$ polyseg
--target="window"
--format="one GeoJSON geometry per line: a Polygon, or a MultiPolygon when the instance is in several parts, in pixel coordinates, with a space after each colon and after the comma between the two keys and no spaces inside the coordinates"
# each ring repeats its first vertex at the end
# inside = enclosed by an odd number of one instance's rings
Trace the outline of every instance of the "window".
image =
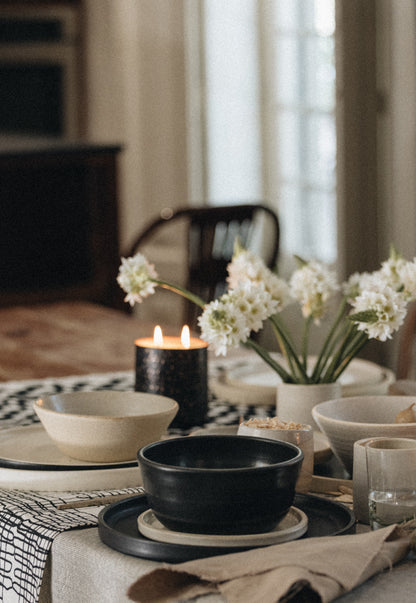
{"type": "MultiPolygon", "coordinates": [[[[335,1],[329,0],[200,0],[198,10],[189,11],[188,27],[196,17],[200,22],[198,44],[203,91],[199,113],[189,112],[191,128],[200,128],[201,153],[193,155],[203,166],[200,186],[191,191],[192,200],[206,199],[212,204],[265,200],[278,211],[282,229],[281,250],[283,255],[297,254],[334,263],[337,253],[336,226],[336,199],[335,66],[334,53],[335,1]]],[[[195,61],[196,52],[187,54],[195,61]]]]}

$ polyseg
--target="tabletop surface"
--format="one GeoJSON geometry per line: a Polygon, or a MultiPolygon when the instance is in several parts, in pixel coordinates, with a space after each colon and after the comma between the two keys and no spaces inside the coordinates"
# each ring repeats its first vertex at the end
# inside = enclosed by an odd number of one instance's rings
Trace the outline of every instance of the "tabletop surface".
{"type": "Polygon", "coordinates": [[[134,340],[138,337],[151,335],[154,325],[136,319],[126,313],[86,302],[62,302],[47,305],[21,306],[0,308],[0,381],[19,380],[37,378],[119,371],[132,369],[135,361],[134,340]]]}
{"type": "MultiPolygon", "coordinates": [[[[128,371],[131,379],[135,361],[134,339],[151,334],[154,325],[141,321],[121,312],[86,303],[65,302],[46,306],[0,308],[0,382],[39,379],[41,384],[45,378],[62,377],[68,379],[72,376],[121,371],[128,371]]],[[[96,527],[88,529],[66,531],[55,538],[51,551],[53,560],[44,578],[40,601],[70,603],[74,600],[83,600],[87,592],[90,603],[103,602],[103,589],[109,596],[108,600],[129,601],[125,595],[128,585],[140,575],[155,566],[155,562],[129,557],[107,547],[100,541],[96,527]]],[[[396,599],[406,603],[414,600],[415,582],[414,562],[408,561],[395,568],[393,572],[384,572],[339,600],[365,603],[376,600],[386,602],[391,601],[393,592],[396,599]]],[[[202,599],[217,603],[224,601],[219,595],[202,599]]],[[[215,412],[227,413],[227,423],[230,419],[229,411],[218,407],[215,412]]],[[[4,383],[3,388],[14,385],[4,383]]],[[[210,418],[219,421],[217,415],[210,418]]]]}

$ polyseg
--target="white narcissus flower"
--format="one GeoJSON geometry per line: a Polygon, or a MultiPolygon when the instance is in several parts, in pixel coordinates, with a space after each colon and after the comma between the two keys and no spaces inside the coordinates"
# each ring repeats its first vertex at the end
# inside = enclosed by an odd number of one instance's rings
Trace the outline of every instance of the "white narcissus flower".
{"type": "Polygon", "coordinates": [[[354,272],[342,286],[342,290],[349,300],[350,302],[359,295],[360,295],[363,290],[369,290],[373,288],[378,288],[379,280],[380,279],[376,279],[377,287],[375,287],[375,279],[373,273],[365,272],[362,273],[354,272]]]}
{"type": "Polygon", "coordinates": [[[316,324],[319,324],[320,320],[327,310],[327,305],[329,300],[339,287],[336,281],[335,273],[316,261],[312,261],[305,264],[293,273],[289,284],[292,297],[296,299],[302,306],[302,313],[304,317],[312,316],[316,324]]]}
{"type": "Polygon", "coordinates": [[[398,269],[398,273],[403,291],[408,301],[412,301],[416,299],[416,258],[414,258],[413,261],[405,261],[398,269]]]}
{"type": "Polygon", "coordinates": [[[389,257],[386,261],[382,262],[381,267],[379,271],[375,273],[379,275],[389,286],[395,290],[399,290],[402,286],[401,272],[405,266],[407,262],[404,258],[401,257],[396,254],[392,255],[394,256],[389,257]]]}
{"type": "Polygon", "coordinates": [[[292,300],[290,293],[290,288],[286,281],[285,281],[270,271],[268,271],[269,273],[265,279],[264,283],[265,289],[277,303],[276,313],[282,311],[292,300]]]}
{"type": "Polygon", "coordinates": [[[284,380],[292,380],[296,383],[309,383],[330,382],[337,379],[370,337],[386,342],[404,321],[408,302],[416,299],[416,258],[411,262],[406,261],[393,249],[388,260],[383,263],[380,269],[371,273],[366,272],[353,274],[343,286],[344,298],[330,328],[313,373],[309,375],[303,367],[302,359],[307,357],[308,335],[313,320],[317,325],[329,306],[330,299],[339,288],[333,271],[317,261],[306,262],[299,257],[300,268],[294,272],[289,284],[275,274],[253,253],[242,248],[237,241],[233,258],[228,267],[229,291],[207,305],[199,296],[176,285],[160,280],[153,266],[139,253],[128,259],[123,258],[117,281],[127,294],[125,299],[132,305],[155,292],[156,285],[176,292],[204,310],[198,320],[202,337],[218,355],[226,355],[228,349],[244,344],[254,349],[269,366],[284,380]],[[290,333],[275,315],[292,300],[297,300],[305,317],[302,357],[300,357],[291,341],[290,333]],[[266,349],[250,338],[250,334],[261,329],[265,320],[272,318],[273,326],[279,345],[292,364],[291,372],[274,360],[266,349]],[[347,318],[345,308],[348,301],[352,310],[347,318]],[[335,360],[329,365],[327,361],[330,353],[335,360]],[[344,320],[351,321],[350,325],[341,325],[344,320]]]}
{"type": "Polygon", "coordinates": [[[237,347],[240,342],[245,342],[249,335],[249,330],[244,315],[237,311],[233,304],[224,300],[224,296],[219,299],[215,300],[207,305],[202,314],[198,319],[198,323],[201,329],[201,338],[209,344],[215,351],[216,355],[226,355],[228,348],[237,347]]]}
{"type": "Polygon", "coordinates": [[[232,302],[245,317],[249,331],[259,331],[263,325],[263,322],[272,315],[276,313],[278,304],[276,300],[274,300],[266,289],[263,283],[256,284],[246,281],[239,285],[239,287],[229,292],[228,296],[232,302]]]}
{"type": "Polygon", "coordinates": [[[406,260],[399,256],[394,256],[383,262],[380,269],[371,273],[365,272],[361,274],[356,273],[352,275],[344,286],[344,291],[350,300],[366,290],[380,291],[383,286],[390,286],[393,290],[403,292],[407,301],[416,300],[416,258],[411,262],[406,260]]]}
{"type": "Polygon", "coordinates": [[[263,260],[250,251],[243,249],[238,249],[234,254],[232,260],[227,267],[228,275],[227,280],[230,290],[234,290],[242,283],[248,281],[258,286],[262,285],[267,292],[269,292],[273,299],[277,302],[276,307],[276,313],[281,311],[291,302],[289,287],[287,283],[275,274],[264,264],[263,260]]]}
{"type": "Polygon", "coordinates": [[[392,247],[389,258],[381,264],[381,269],[376,273],[388,283],[394,290],[403,292],[408,302],[416,299],[416,258],[411,261],[406,260],[392,247]]]}
{"type": "Polygon", "coordinates": [[[227,266],[228,275],[227,280],[230,289],[235,289],[238,287],[239,283],[247,280],[258,283],[260,282],[264,282],[265,272],[267,269],[262,260],[251,251],[242,248],[238,248],[234,252],[231,262],[227,266]]]}
{"type": "Polygon", "coordinates": [[[381,290],[383,286],[387,286],[396,291],[402,291],[408,301],[416,299],[416,259],[411,262],[407,261],[400,257],[391,257],[383,263],[380,269],[371,273],[366,272],[362,273],[354,273],[343,286],[343,290],[350,302],[356,297],[364,291],[372,290],[377,291],[381,290]]]}
{"type": "Polygon", "coordinates": [[[391,287],[384,285],[381,280],[381,286],[379,291],[371,290],[363,291],[360,295],[356,297],[352,304],[354,311],[351,318],[357,326],[358,330],[367,333],[368,337],[383,341],[391,338],[393,333],[402,325],[406,312],[406,300],[403,293],[395,291],[391,287]],[[357,320],[353,319],[357,314],[357,320]]]}
{"type": "Polygon", "coordinates": [[[159,279],[153,265],[148,262],[143,254],[139,253],[129,258],[122,258],[122,261],[117,278],[117,281],[120,286],[127,294],[124,300],[132,306],[136,303],[140,303],[142,300],[155,292],[156,283],[153,282],[152,279],[159,279]]]}
{"type": "Polygon", "coordinates": [[[260,329],[264,320],[275,313],[277,304],[262,285],[257,286],[247,281],[233,290],[207,305],[202,314],[198,319],[198,323],[201,329],[201,338],[209,343],[217,355],[225,355],[228,348],[236,347],[247,340],[251,331],[260,329]]]}

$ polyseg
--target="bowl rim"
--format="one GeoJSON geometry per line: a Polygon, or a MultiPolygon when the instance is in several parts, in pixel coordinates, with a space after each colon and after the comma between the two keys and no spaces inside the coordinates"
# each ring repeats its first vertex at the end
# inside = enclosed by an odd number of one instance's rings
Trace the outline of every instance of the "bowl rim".
{"type": "Polygon", "coordinates": [[[90,421],[99,419],[124,420],[126,419],[163,417],[170,414],[175,410],[178,412],[179,408],[179,404],[172,398],[158,394],[156,394],[145,392],[124,392],[117,390],[106,390],[103,392],[97,390],[92,392],[64,392],[57,394],[46,394],[36,399],[33,403],[33,407],[36,413],[39,411],[53,416],[70,417],[77,418],[90,421]],[[81,397],[83,395],[90,393],[119,393],[121,394],[130,393],[149,395],[163,399],[170,402],[169,408],[144,414],[118,415],[107,415],[87,414],[67,412],[63,412],[42,406],[39,402],[44,398],[69,394],[81,397]]]}
{"type": "Polygon", "coordinates": [[[307,432],[313,432],[314,428],[310,424],[302,423],[304,424],[299,423],[300,427],[298,428],[288,429],[272,427],[262,427],[251,425],[250,426],[246,424],[246,421],[242,421],[237,427],[239,428],[242,427],[249,430],[263,430],[264,433],[271,432],[300,432],[298,431],[307,432]]]}
{"type": "Polygon", "coordinates": [[[297,453],[294,457],[285,461],[259,466],[220,468],[198,467],[184,467],[176,465],[170,465],[166,463],[162,463],[146,458],[145,454],[148,450],[157,446],[167,446],[173,442],[189,438],[191,436],[182,436],[153,442],[144,446],[138,450],[137,454],[138,462],[144,462],[163,471],[172,471],[180,473],[197,473],[202,471],[209,473],[224,473],[235,472],[239,473],[248,472],[269,471],[272,469],[295,465],[302,461],[304,457],[304,453],[299,447],[292,443],[276,440],[251,436],[239,435],[208,435],[192,436],[192,440],[200,440],[205,441],[210,440],[248,440],[270,444],[293,449],[297,453]]]}
{"type": "Polygon", "coordinates": [[[348,426],[368,426],[372,428],[383,426],[395,429],[403,429],[403,427],[408,426],[416,425],[416,421],[404,423],[386,423],[362,421],[356,421],[345,419],[341,419],[327,416],[327,415],[320,413],[319,408],[327,405],[330,406],[335,402],[348,402],[348,400],[357,400],[363,398],[388,398],[390,402],[395,399],[402,399],[404,398],[409,399],[409,406],[413,397],[415,403],[416,401],[416,396],[408,396],[400,395],[394,396],[386,394],[382,396],[354,396],[324,401],[312,408],[312,416],[318,421],[321,419],[336,424],[342,424],[348,426]]]}

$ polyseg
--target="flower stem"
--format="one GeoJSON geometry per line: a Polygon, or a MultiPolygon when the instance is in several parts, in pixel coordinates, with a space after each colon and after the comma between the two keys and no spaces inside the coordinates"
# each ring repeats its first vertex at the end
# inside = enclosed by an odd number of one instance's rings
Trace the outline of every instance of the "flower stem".
{"type": "Polygon", "coordinates": [[[347,304],[347,298],[344,297],[341,303],[332,325],[325,339],[320,353],[315,365],[312,375],[313,382],[318,382],[322,371],[323,371],[336,344],[336,340],[335,335],[340,326],[341,322],[344,317],[347,304]]]}
{"type": "Polygon", "coordinates": [[[352,335],[352,325],[350,324],[347,329],[346,333],[338,347],[338,351],[332,356],[332,359],[329,365],[326,369],[323,375],[320,380],[320,382],[325,383],[333,382],[334,378],[333,376],[335,371],[338,367],[343,358],[344,351],[352,335]]]}
{"type": "Polygon", "coordinates": [[[299,360],[298,355],[295,350],[293,344],[281,326],[277,316],[271,316],[269,319],[271,323],[280,347],[282,352],[286,359],[290,368],[292,374],[291,377],[291,381],[303,383],[308,383],[309,379],[306,371],[299,360]]]}
{"type": "Polygon", "coordinates": [[[151,279],[155,284],[163,288],[179,294],[193,303],[202,308],[204,308],[206,304],[200,297],[194,294],[178,285],[173,285],[165,281],[155,279],[151,279]]]}
{"type": "Polygon", "coordinates": [[[351,322],[344,337],[338,347],[338,352],[334,354],[331,362],[320,381],[323,383],[327,383],[335,381],[346,367],[349,361],[344,365],[344,361],[349,358],[352,359],[364,345],[367,341],[368,337],[366,334],[358,332],[356,326],[351,322]]]}
{"type": "Polygon", "coordinates": [[[247,347],[250,347],[281,377],[283,381],[289,383],[294,381],[290,374],[278,363],[275,361],[268,351],[251,339],[249,339],[243,344],[247,347]]]}
{"type": "Polygon", "coordinates": [[[368,340],[368,335],[364,333],[360,333],[356,343],[347,356],[343,360],[338,367],[334,372],[334,381],[336,381],[341,375],[350,363],[357,355],[366,344],[368,340]]]}
{"type": "Polygon", "coordinates": [[[305,374],[307,371],[308,348],[310,329],[313,318],[310,314],[305,321],[304,324],[302,339],[302,363],[305,374]]]}
{"type": "Polygon", "coordinates": [[[287,349],[285,346],[284,337],[274,323],[272,321],[272,327],[278,343],[283,356],[286,361],[293,379],[297,373],[296,366],[290,354],[289,355],[287,349]]]}

